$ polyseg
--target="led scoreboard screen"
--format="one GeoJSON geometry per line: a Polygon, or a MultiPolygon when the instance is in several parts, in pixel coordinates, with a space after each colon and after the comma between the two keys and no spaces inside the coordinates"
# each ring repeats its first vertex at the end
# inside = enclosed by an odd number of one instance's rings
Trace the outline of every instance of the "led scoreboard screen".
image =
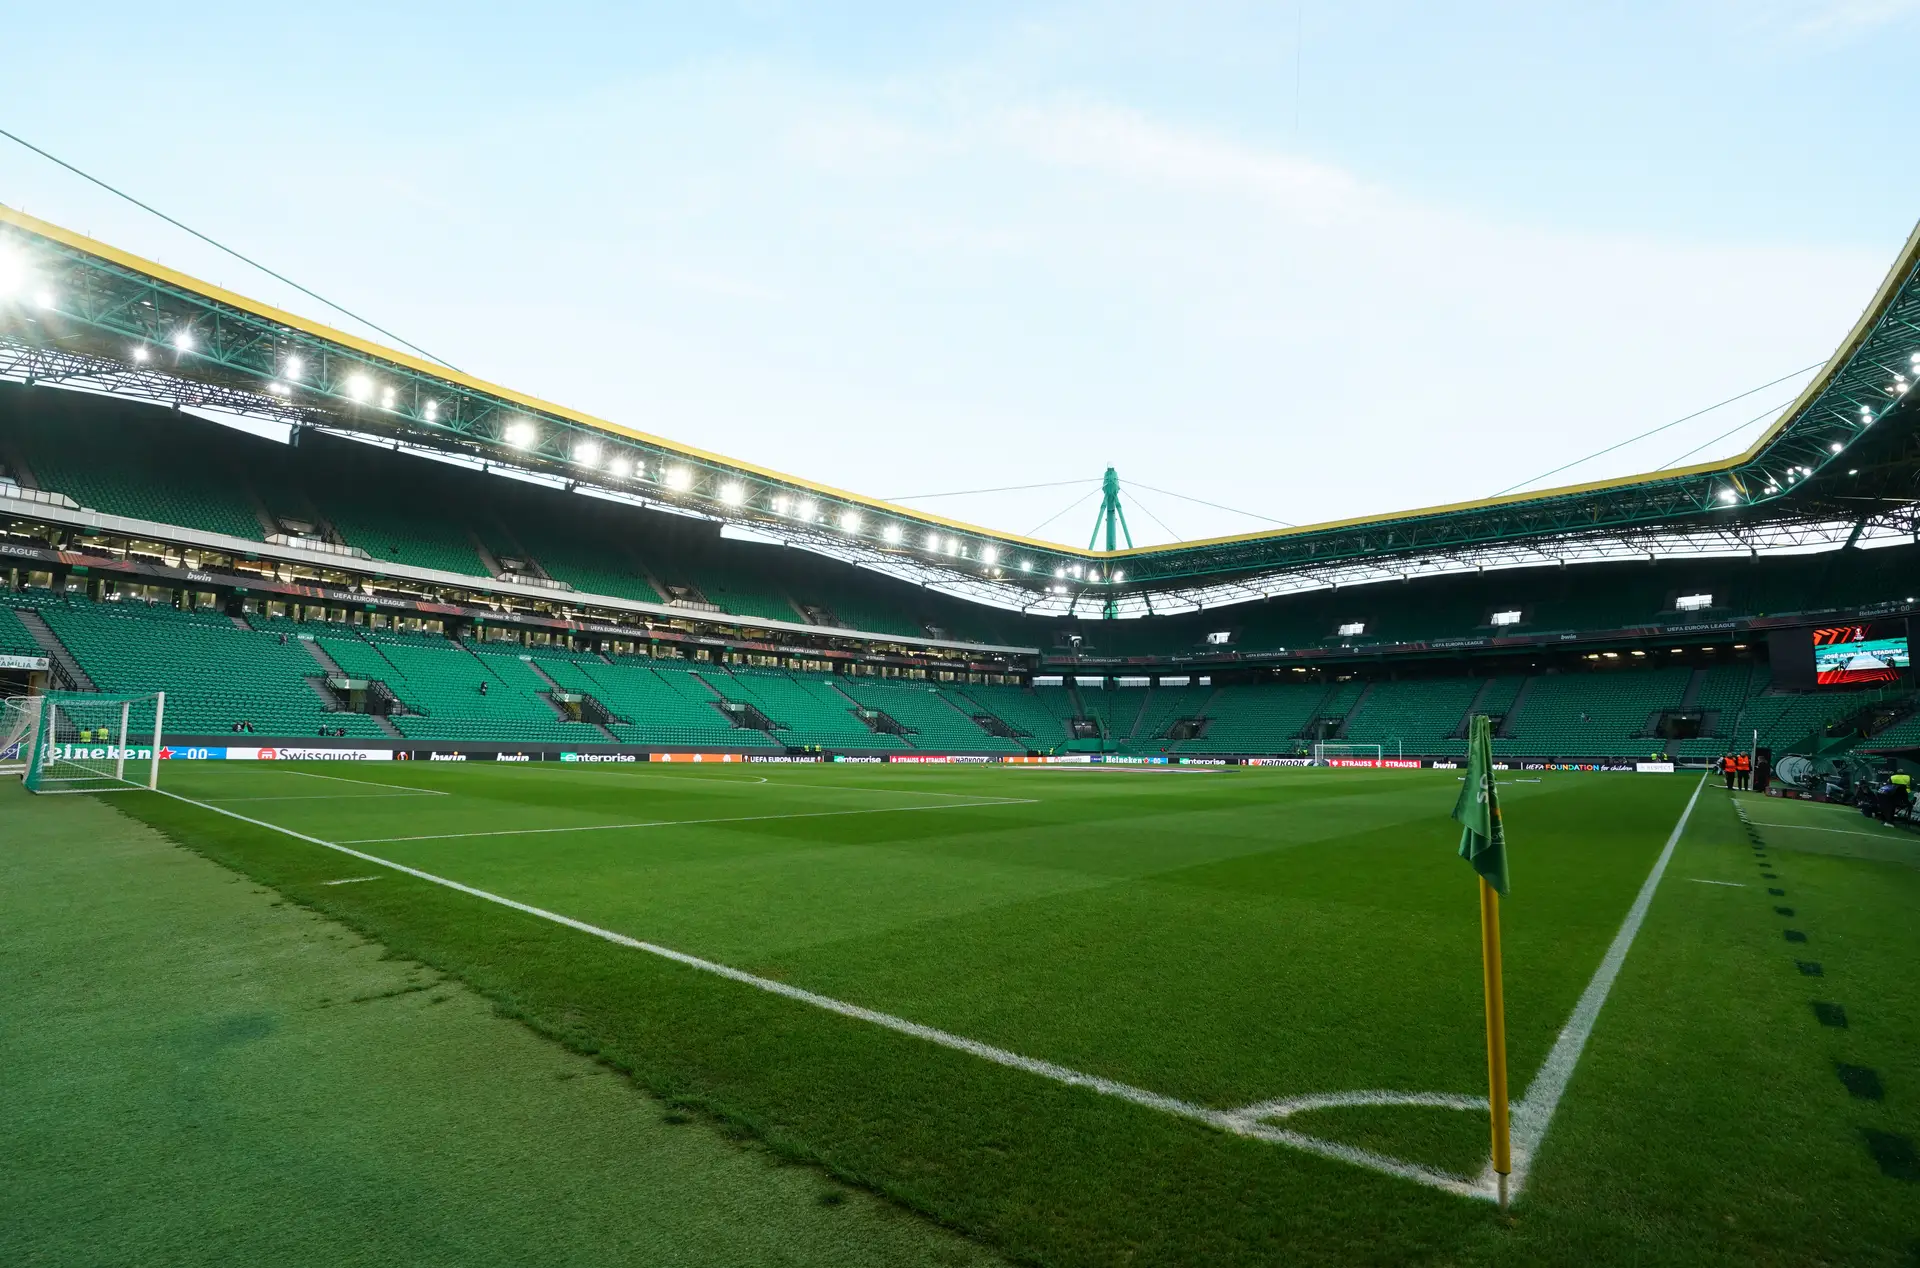
{"type": "Polygon", "coordinates": [[[1814,629],[1812,635],[1815,681],[1822,686],[1853,685],[1897,680],[1909,665],[1909,646],[1905,621],[1897,621],[1814,629]]]}

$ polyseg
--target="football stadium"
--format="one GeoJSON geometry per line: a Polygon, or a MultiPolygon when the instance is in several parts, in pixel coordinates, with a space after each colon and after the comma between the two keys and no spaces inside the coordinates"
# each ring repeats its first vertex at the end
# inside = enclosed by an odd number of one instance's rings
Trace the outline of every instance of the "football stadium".
{"type": "Polygon", "coordinates": [[[1920,767],[1920,701],[1909,656],[1920,580],[1920,231],[1910,238],[1794,402],[1741,454],[1638,476],[1225,537],[1134,547],[1122,476],[1109,469],[1088,544],[1012,534],[812,481],[575,410],[257,301],[22,211],[0,209],[0,794],[7,899],[8,1257],[14,1263],[222,1263],[1899,1264],[1920,1248],[1920,976],[1913,930],[1920,856],[1906,777],[1920,767]]]}

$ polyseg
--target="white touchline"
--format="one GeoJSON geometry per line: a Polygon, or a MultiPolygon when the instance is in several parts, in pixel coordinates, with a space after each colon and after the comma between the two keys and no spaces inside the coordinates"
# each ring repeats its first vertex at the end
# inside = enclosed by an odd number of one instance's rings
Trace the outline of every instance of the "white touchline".
{"type": "MultiPolygon", "coordinates": [[[[1703,774],[1600,964],[1577,1003],[1574,1012],[1527,1089],[1524,1098],[1511,1106],[1512,1144],[1511,1192],[1516,1198],[1524,1188],[1530,1168],[1611,989],[1640,928],[1653,897],[1707,780],[1703,774]]],[[[1480,1182],[1491,1190],[1496,1181],[1489,1165],[1480,1182]]]]}
{"type": "Polygon", "coordinates": [[[887,814],[1021,804],[1029,804],[1033,799],[1000,798],[995,800],[944,804],[928,806],[895,807],[673,820],[649,821],[542,828],[532,828],[402,836],[382,838],[350,839],[342,844],[369,844],[618,830],[860,815],[887,814]]]}
{"type": "MultiPolygon", "coordinates": [[[[1287,1146],[1409,1180],[1466,1198],[1495,1201],[1497,1188],[1490,1170],[1473,1179],[1274,1125],[1267,1121],[1314,1109],[1345,1105],[1418,1106],[1472,1110],[1486,1104],[1485,1099],[1445,1093],[1370,1091],[1321,1094],[1275,1100],[1230,1110],[1213,1109],[1024,1055],[667,948],[368,853],[214,805],[159,788],[160,795],[343,854],[729,980],[1031,1074],[1211,1126],[1228,1133],[1287,1146]]],[[[1517,1197],[1592,1028],[1705,783],[1703,775],[1606,954],[1523,1101],[1514,1104],[1514,1166],[1510,1192],[1517,1197]]]]}
{"type": "Polygon", "coordinates": [[[1688,878],[1694,883],[1698,883],[1718,886],[1731,887],[1746,887],[1745,883],[1730,882],[1703,878],[1688,878]]]}
{"type": "Polygon", "coordinates": [[[321,882],[324,886],[334,886],[374,881],[382,878],[375,876],[360,876],[321,882]]]}

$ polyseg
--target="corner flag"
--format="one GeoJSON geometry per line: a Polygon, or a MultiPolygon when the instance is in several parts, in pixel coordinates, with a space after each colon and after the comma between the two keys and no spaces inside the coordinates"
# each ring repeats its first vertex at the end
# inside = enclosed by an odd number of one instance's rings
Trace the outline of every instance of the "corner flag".
{"type": "Polygon", "coordinates": [[[1509,891],[1504,832],[1498,802],[1492,755],[1490,718],[1476,714],[1469,731],[1468,771],[1452,816],[1464,826],[1458,852],[1478,872],[1483,956],[1483,982],[1489,1074],[1492,1167],[1497,1176],[1499,1204],[1505,1211],[1511,1162],[1510,1123],[1504,1017],[1503,979],[1499,923],[1499,899],[1509,891]]]}
{"type": "Polygon", "coordinates": [[[1495,785],[1491,745],[1491,720],[1485,715],[1475,715],[1470,726],[1468,753],[1468,772],[1452,816],[1464,826],[1458,852],[1501,896],[1509,893],[1504,834],[1495,785]]]}

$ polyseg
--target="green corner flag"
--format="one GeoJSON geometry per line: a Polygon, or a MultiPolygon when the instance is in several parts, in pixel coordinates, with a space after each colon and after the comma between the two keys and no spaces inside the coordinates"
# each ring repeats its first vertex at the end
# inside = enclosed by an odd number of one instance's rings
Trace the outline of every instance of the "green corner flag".
{"type": "Polygon", "coordinates": [[[1458,852],[1501,895],[1508,895],[1509,885],[1504,836],[1494,777],[1490,719],[1485,715],[1475,715],[1471,722],[1468,749],[1468,771],[1452,816],[1464,826],[1458,852]]]}

